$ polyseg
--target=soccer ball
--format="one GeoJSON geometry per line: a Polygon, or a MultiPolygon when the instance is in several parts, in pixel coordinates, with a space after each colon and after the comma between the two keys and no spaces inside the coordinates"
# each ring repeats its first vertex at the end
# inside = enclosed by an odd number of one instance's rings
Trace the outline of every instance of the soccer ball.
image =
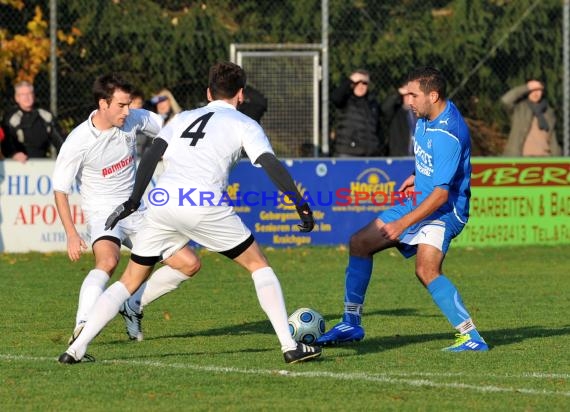
{"type": "Polygon", "coordinates": [[[290,315],[288,319],[290,333],[295,341],[307,344],[313,344],[325,331],[325,321],[322,315],[313,309],[309,308],[300,308],[290,315]]]}

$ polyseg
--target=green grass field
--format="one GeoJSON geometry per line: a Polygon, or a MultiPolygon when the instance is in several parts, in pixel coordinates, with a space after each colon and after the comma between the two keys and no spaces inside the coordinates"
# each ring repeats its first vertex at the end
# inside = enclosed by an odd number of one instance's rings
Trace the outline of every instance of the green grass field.
{"type": "MultiPolygon", "coordinates": [[[[488,353],[444,353],[439,350],[453,341],[454,332],[413,274],[413,260],[407,261],[392,251],[376,255],[374,271],[365,306],[364,326],[368,336],[358,344],[326,349],[320,361],[286,366],[271,326],[259,306],[249,274],[218,254],[202,252],[203,269],[194,279],[146,308],[144,322],[145,341],[128,342],[120,316],[111,322],[89,347],[97,362],[61,366],[56,359],[64,351],[73,326],[79,286],[94,260],[85,255],[79,263],[70,263],[65,254],[1,254],[0,411],[83,411],[282,410],[385,410],[436,411],[447,410],[570,411],[570,320],[566,317],[570,303],[568,247],[523,247],[470,250],[452,247],[443,271],[457,286],[480,331],[492,347],[488,353]]],[[[290,313],[298,307],[310,306],[322,313],[331,327],[341,316],[346,252],[339,248],[314,248],[265,251],[280,278],[290,313]]]]}

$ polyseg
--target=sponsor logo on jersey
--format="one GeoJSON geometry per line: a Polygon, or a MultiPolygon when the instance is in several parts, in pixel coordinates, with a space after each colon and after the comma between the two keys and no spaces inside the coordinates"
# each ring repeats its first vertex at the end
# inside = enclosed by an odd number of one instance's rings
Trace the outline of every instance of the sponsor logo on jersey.
{"type": "Polygon", "coordinates": [[[105,177],[113,174],[123,169],[132,164],[134,160],[134,157],[135,156],[131,155],[126,158],[108,167],[103,168],[102,171],[102,176],[105,177]]]}

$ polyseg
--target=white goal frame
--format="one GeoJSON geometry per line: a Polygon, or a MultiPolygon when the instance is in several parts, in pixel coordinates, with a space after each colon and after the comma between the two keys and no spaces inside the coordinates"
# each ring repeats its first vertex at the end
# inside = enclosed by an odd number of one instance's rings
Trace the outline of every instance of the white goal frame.
{"type": "MultiPolygon", "coordinates": [[[[232,43],[230,46],[230,60],[235,63],[243,67],[243,63],[245,59],[260,59],[274,57],[278,57],[307,58],[311,62],[312,70],[311,93],[312,123],[312,134],[311,138],[313,147],[312,154],[314,157],[318,157],[324,153],[328,152],[328,137],[325,142],[321,137],[323,134],[320,125],[328,125],[328,116],[325,123],[323,117],[328,115],[328,110],[322,110],[322,105],[319,96],[323,76],[321,63],[322,57],[322,46],[319,44],[269,44],[247,43],[242,44],[232,43]]],[[[283,87],[287,87],[287,82],[283,80],[283,87]]],[[[249,72],[247,80],[251,79],[249,72]]],[[[256,79],[252,79],[254,83],[256,79]]]]}

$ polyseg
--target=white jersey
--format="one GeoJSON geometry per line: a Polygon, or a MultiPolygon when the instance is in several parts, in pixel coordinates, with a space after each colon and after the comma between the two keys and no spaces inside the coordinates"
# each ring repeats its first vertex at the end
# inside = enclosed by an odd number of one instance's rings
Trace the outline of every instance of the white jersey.
{"type": "Polygon", "coordinates": [[[274,153],[270,143],[262,128],[257,122],[240,112],[232,104],[218,100],[198,109],[181,112],[161,130],[158,136],[169,143],[163,157],[165,169],[159,178],[156,187],[166,190],[171,198],[177,198],[180,190],[187,191],[195,189],[191,196],[196,205],[208,206],[206,202],[200,202],[198,193],[213,194],[212,201],[216,205],[227,186],[229,173],[234,163],[240,159],[243,147],[252,164],[262,153],[274,153]]]}
{"type": "Polygon", "coordinates": [[[133,189],[136,169],[136,136],[138,132],[154,137],[159,133],[163,121],[159,115],[142,109],[130,109],[124,124],[121,128],[113,127],[102,132],[93,126],[92,117],[95,112],[91,113],[88,119],[75,128],[66,139],[57,157],[53,177],[53,190],[69,194],[75,181],[79,184],[82,201],[82,208],[88,217],[95,212],[111,212],[120,204],[128,199],[133,189]]]}

